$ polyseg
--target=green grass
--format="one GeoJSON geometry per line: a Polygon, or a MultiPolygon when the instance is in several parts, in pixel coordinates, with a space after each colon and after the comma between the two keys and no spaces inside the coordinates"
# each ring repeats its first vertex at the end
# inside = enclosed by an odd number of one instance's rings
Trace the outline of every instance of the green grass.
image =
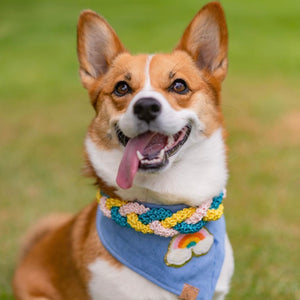
{"type": "MultiPolygon", "coordinates": [[[[195,13],[206,2],[169,0],[141,1],[136,0],[84,1],[22,1],[12,0],[0,3],[0,158],[0,299],[13,299],[10,284],[17,256],[19,241],[28,226],[41,216],[56,211],[76,211],[91,201],[95,192],[92,181],[81,177],[83,141],[86,129],[93,114],[87,95],[79,82],[76,52],[76,24],[80,11],[86,7],[100,12],[112,24],[126,46],[135,53],[142,52],[169,51],[177,42],[183,30],[195,13]]],[[[300,104],[299,100],[300,54],[299,26],[300,4],[299,0],[277,1],[244,1],[224,0],[223,4],[227,15],[230,37],[230,71],[224,85],[223,105],[228,132],[230,178],[226,203],[227,226],[235,252],[236,269],[228,299],[299,299],[299,198],[300,104]]]]}

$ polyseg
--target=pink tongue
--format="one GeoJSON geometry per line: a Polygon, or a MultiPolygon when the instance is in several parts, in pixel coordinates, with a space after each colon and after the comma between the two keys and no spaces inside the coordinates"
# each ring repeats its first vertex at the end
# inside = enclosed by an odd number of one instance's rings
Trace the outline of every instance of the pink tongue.
{"type": "Polygon", "coordinates": [[[142,153],[156,133],[154,132],[147,132],[130,139],[126,145],[122,160],[119,166],[118,172],[116,180],[117,183],[121,188],[126,189],[130,188],[132,185],[134,177],[138,169],[139,164],[139,160],[136,153],[139,151],[142,153]]]}

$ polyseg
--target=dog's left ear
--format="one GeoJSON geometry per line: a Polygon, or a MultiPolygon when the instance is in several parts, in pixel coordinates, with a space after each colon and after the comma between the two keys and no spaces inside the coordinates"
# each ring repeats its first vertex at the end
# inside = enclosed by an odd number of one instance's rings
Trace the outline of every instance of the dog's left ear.
{"type": "Polygon", "coordinates": [[[80,75],[82,83],[85,88],[90,89],[96,79],[105,73],[112,62],[120,53],[126,51],[124,47],[112,27],[108,24],[106,20],[96,13],[90,10],[84,10],[80,15],[77,28],[77,50],[80,67],[80,75]]]}
{"type": "Polygon", "coordinates": [[[227,71],[227,67],[228,61],[227,57],[228,45],[228,35],[224,12],[220,3],[216,2],[211,2],[204,6],[197,14],[186,29],[178,45],[175,50],[182,50],[188,52],[194,60],[199,68],[207,71],[216,78],[221,81],[225,79],[227,71]]]}

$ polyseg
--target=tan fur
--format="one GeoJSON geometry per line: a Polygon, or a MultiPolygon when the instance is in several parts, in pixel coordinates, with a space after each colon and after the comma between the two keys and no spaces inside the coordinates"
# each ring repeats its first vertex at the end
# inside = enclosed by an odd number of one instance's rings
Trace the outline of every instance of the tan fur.
{"type": "MultiPolygon", "coordinates": [[[[173,108],[177,110],[188,108],[195,110],[198,114],[200,119],[206,124],[206,133],[208,136],[217,128],[222,124],[220,108],[220,86],[219,81],[214,80],[206,71],[200,71],[195,65],[192,59],[186,52],[176,50],[170,54],[158,54],[154,56],[150,66],[150,78],[157,78],[157,81],[152,80],[151,84],[155,90],[163,94],[173,108]],[[186,80],[192,92],[186,95],[181,95],[169,92],[168,89],[171,84],[177,78],[181,78],[186,80]],[[170,73],[174,73],[174,77],[170,78],[170,73]],[[206,97],[202,97],[203,93],[206,97]]],[[[127,108],[131,99],[144,87],[145,78],[144,74],[147,56],[143,55],[133,56],[128,53],[121,53],[114,61],[109,71],[105,74],[93,84],[89,91],[90,95],[97,93],[93,90],[99,91],[95,102],[96,115],[89,128],[89,135],[97,146],[102,149],[109,150],[120,146],[114,132],[114,129],[112,125],[127,108]],[[112,93],[117,82],[124,80],[129,82],[133,92],[125,96],[120,99],[112,93]],[[130,80],[125,79],[130,74],[130,80]]]]}
{"type": "Polygon", "coordinates": [[[45,217],[40,220],[30,228],[26,234],[25,238],[23,238],[21,248],[20,259],[23,259],[26,255],[31,249],[34,244],[35,244],[41,239],[48,233],[56,229],[64,224],[71,219],[72,215],[68,214],[58,214],[54,215],[50,215],[45,217]]]}
{"type": "MultiPolygon", "coordinates": [[[[107,252],[99,240],[95,226],[97,203],[95,201],[75,216],[67,216],[57,219],[51,218],[40,223],[30,232],[24,246],[22,258],[17,267],[13,281],[14,292],[17,300],[42,299],[63,300],[90,299],[87,288],[90,276],[87,266],[98,258],[104,259],[116,268],[122,268],[121,264],[107,252]]],[[[227,69],[227,33],[224,15],[220,4],[212,3],[205,6],[195,17],[187,28],[175,50],[170,54],[158,54],[153,56],[149,69],[153,89],[163,94],[173,109],[178,110],[187,108],[194,111],[206,126],[205,134],[209,137],[223,122],[220,106],[221,81],[225,78],[227,69]],[[183,78],[187,83],[191,91],[185,95],[176,94],[169,92],[169,88],[175,78],[183,78]],[[205,34],[217,34],[220,47],[214,48],[208,43],[204,42],[205,34]],[[211,58],[207,49],[215,52],[215,56],[211,58]]],[[[80,66],[80,73],[82,84],[88,91],[96,114],[88,130],[93,141],[100,149],[111,150],[120,147],[113,126],[121,114],[125,112],[132,98],[143,88],[145,81],[145,69],[148,55],[132,56],[124,47],[114,31],[102,17],[91,11],[85,11],[81,14],[78,24],[78,55],[80,66]],[[113,94],[116,83],[121,80],[128,82],[132,89],[132,93],[120,98],[113,94]]],[[[102,178],[98,178],[86,154],[84,173],[96,177],[97,183],[104,192],[112,196],[116,196],[114,188],[107,186],[102,178]]]]}
{"type": "Polygon", "coordinates": [[[219,83],[213,80],[207,72],[199,70],[191,58],[186,52],[176,50],[170,54],[158,54],[153,57],[152,64],[150,70],[151,74],[151,78],[156,78],[158,82],[152,81],[153,88],[161,92],[175,110],[179,110],[184,108],[188,108],[195,111],[198,115],[200,120],[206,124],[206,135],[209,136],[214,130],[222,125],[222,115],[220,109],[220,91],[221,87],[219,83]],[[181,78],[185,80],[192,92],[191,94],[183,95],[168,92],[168,88],[176,78],[181,78]],[[170,73],[174,74],[171,80],[169,77],[170,73]],[[165,82],[161,79],[165,77],[165,82]]]}
{"type": "MultiPolygon", "coordinates": [[[[115,148],[120,146],[114,132],[114,128],[112,126],[113,122],[126,110],[132,98],[142,87],[145,80],[144,72],[147,56],[143,55],[133,56],[127,53],[122,53],[116,58],[108,72],[100,78],[92,88],[95,89],[99,92],[95,103],[96,115],[89,128],[89,135],[100,148],[106,150],[115,148]],[[129,73],[132,80],[129,80],[134,92],[132,95],[127,95],[120,99],[112,93],[117,82],[127,79],[125,78],[129,73]]],[[[90,94],[94,94],[94,90],[90,90],[90,94]]]]}
{"type": "Polygon", "coordinates": [[[121,267],[121,264],[111,256],[101,244],[98,237],[95,226],[95,221],[97,205],[95,201],[78,214],[40,238],[36,242],[27,253],[19,264],[16,272],[14,276],[13,285],[16,299],[35,299],[40,298],[60,300],[73,299],[89,299],[87,292],[87,283],[89,279],[89,274],[86,266],[92,262],[98,257],[103,258],[116,267],[121,267]]]}
{"type": "Polygon", "coordinates": [[[187,51],[195,61],[199,60],[199,55],[201,54],[201,58],[197,63],[200,68],[204,68],[213,76],[220,81],[225,79],[227,72],[228,35],[226,23],[222,6],[217,2],[211,2],[203,7],[195,16],[186,29],[176,49],[187,51]],[[218,48],[209,47],[209,42],[218,38],[218,48]]]}

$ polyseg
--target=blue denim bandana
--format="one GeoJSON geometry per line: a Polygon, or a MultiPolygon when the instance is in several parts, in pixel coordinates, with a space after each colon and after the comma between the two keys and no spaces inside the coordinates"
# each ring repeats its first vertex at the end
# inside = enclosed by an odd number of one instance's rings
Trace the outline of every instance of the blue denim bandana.
{"type": "MultiPolygon", "coordinates": [[[[197,234],[181,234],[172,238],[167,238],[152,234],[144,234],[127,227],[122,227],[109,218],[104,215],[98,207],[96,222],[97,232],[102,243],[112,256],[129,268],[159,286],[179,296],[183,294],[185,288],[192,288],[195,296],[190,299],[205,300],[211,300],[213,296],[223,263],[225,254],[225,240],[226,228],[224,216],[218,220],[209,222],[197,234]]],[[[174,213],[185,206],[175,205],[166,207],[174,212],[174,213]]],[[[143,203],[146,206],[153,208],[156,205],[143,203]]]]}

